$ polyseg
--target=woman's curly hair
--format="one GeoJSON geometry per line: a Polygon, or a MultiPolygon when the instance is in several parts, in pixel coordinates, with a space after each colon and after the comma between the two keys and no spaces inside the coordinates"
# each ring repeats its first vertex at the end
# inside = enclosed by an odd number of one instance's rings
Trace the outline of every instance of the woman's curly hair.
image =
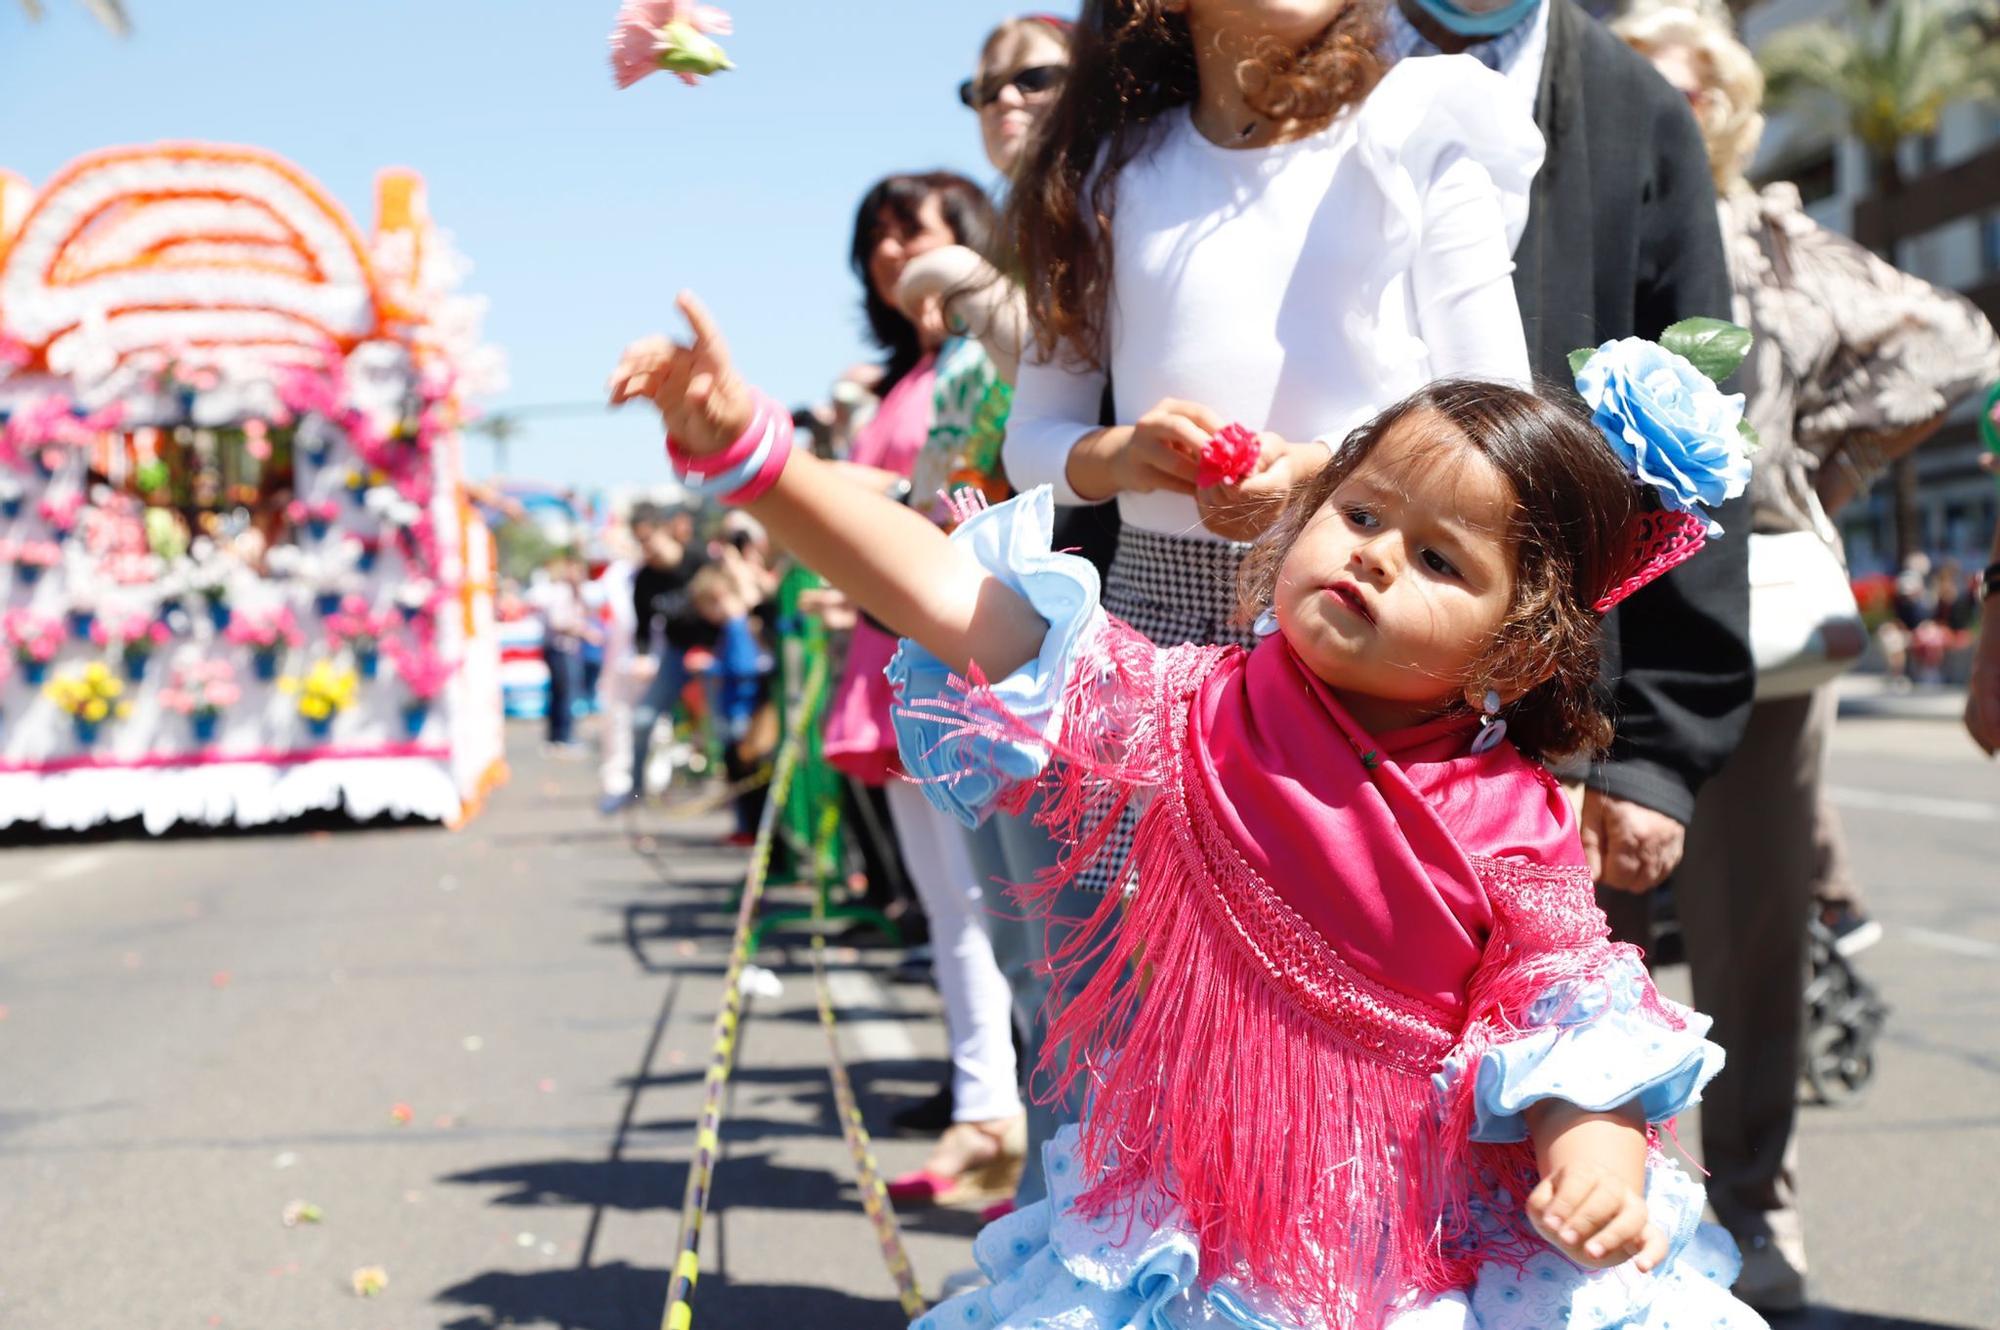
{"type": "MultiPolygon", "coordinates": [[[[1194,102],[1198,91],[1196,52],[1184,16],[1170,11],[1166,0],[1086,0],[1072,40],[1070,72],[1015,181],[1002,225],[1003,241],[1023,284],[1037,352],[1102,369],[1107,361],[1106,322],[1113,277],[1110,232],[1120,173],[1144,146],[1145,131],[1165,111],[1194,102]]],[[[1376,5],[1350,3],[1315,40],[1295,52],[1273,45],[1240,64],[1236,73],[1251,107],[1263,116],[1319,128],[1366,96],[1383,74],[1376,5]]]]}
{"type": "Polygon", "coordinates": [[[1469,668],[1466,684],[1519,696],[1506,710],[1509,737],[1529,757],[1546,761],[1601,751],[1612,739],[1612,727],[1596,696],[1601,622],[1592,605],[1617,574],[1640,495],[1634,481],[1587,417],[1554,397],[1496,383],[1461,379],[1436,381],[1396,404],[1350,434],[1328,464],[1293,491],[1279,520],[1249,553],[1240,578],[1241,606],[1247,618],[1271,604],[1282,565],[1301,532],[1341,485],[1399,423],[1426,415],[1441,422],[1439,464],[1448,466],[1458,446],[1470,447],[1490,461],[1510,486],[1515,500],[1505,542],[1515,561],[1512,605],[1490,648],[1469,668]]]}

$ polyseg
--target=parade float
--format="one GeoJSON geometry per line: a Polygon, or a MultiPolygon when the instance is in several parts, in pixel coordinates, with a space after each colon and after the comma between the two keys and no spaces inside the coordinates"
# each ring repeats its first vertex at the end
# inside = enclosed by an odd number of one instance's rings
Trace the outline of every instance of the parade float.
{"type": "Polygon", "coordinates": [[[471,394],[496,384],[497,357],[477,340],[481,303],[455,290],[464,266],[429,220],[421,180],[401,170],[379,176],[372,239],[310,178],[272,153],[236,146],[172,144],[98,151],[72,163],[39,189],[0,173],[0,586],[0,823],[71,829],[136,818],[155,833],[177,823],[259,825],[326,809],[460,822],[504,774],[491,539],[463,492],[459,431],[471,394]]]}

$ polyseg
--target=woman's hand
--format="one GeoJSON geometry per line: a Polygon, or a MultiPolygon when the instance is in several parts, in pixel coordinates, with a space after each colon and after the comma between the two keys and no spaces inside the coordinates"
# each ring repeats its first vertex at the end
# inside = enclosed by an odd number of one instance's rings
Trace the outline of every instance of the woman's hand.
{"type": "Polygon", "coordinates": [[[1257,539],[1277,521],[1293,488],[1316,475],[1330,460],[1329,450],[1320,442],[1292,443],[1271,432],[1258,435],[1262,450],[1254,472],[1240,484],[1220,484],[1196,491],[1195,498],[1205,526],[1211,531],[1229,540],[1248,541],[1257,539]]]}
{"type": "Polygon", "coordinates": [[[634,399],[648,399],[655,405],[676,445],[693,455],[713,454],[728,448],[749,427],[754,413],[754,397],[748,385],[736,374],[723,337],[706,309],[692,293],[682,292],[676,302],[693,332],[692,344],[684,346],[656,334],[628,345],[608,383],[610,404],[615,407],[634,399]]]}
{"type": "Polygon", "coordinates": [[[1142,493],[1164,490],[1194,495],[1200,455],[1207,440],[1228,422],[1203,404],[1165,398],[1131,426],[1112,426],[1084,436],[1072,450],[1066,473],[1071,487],[1079,495],[1095,503],[1125,492],[1142,493]]]}

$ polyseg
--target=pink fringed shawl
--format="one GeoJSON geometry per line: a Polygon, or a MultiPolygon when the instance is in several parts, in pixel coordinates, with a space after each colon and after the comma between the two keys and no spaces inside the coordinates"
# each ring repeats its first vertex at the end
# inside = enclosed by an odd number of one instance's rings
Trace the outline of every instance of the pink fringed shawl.
{"type": "MultiPolygon", "coordinates": [[[[1075,847],[1059,869],[1024,893],[1043,898],[1101,850],[1120,809],[1137,794],[1150,798],[1130,856],[1137,890],[1108,897],[1091,921],[1049,941],[1057,970],[1102,961],[1080,996],[1054,1017],[1045,1072],[1089,1084],[1083,1135],[1086,1213],[1126,1212],[1154,1187],[1177,1203],[1201,1239],[1204,1279],[1236,1273],[1336,1327],[1372,1327],[1396,1297],[1467,1285],[1482,1260],[1522,1258],[1541,1247],[1518,1213],[1534,1174],[1528,1146],[1472,1146],[1468,1076],[1441,1100],[1431,1080],[1450,1057],[1474,1057],[1553,983],[1595,972],[1613,960],[1566,801],[1552,779],[1508,746],[1471,757],[1462,722],[1371,738],[1277,637],[1256,648],[1157,648],[1111,621],[1074,669],[1045,790],[1044,820],[1075,847]],[[1505,1232],[1476,1231],[1468,1203],[1483,1189],[1505,1232]]],[[[971,686],[960,713],[974,729],[998,720],[971,686]]]]}

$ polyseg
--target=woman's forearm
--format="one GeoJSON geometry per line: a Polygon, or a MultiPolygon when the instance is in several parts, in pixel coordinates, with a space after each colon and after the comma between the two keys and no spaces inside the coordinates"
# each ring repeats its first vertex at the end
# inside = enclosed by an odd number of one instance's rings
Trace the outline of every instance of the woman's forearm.
{"type": "Polygon", "coordinates": [[[777,484],[749,507],[773,538],[892,630],[913,639],[957,670],[975,662],[989,678],[1003,677],[1036,657],[1049,626],[1021,596],[990,575],[974,559],[919,513],[849,479],[835,466],[802,451],[793,454],[777,484]]]}

